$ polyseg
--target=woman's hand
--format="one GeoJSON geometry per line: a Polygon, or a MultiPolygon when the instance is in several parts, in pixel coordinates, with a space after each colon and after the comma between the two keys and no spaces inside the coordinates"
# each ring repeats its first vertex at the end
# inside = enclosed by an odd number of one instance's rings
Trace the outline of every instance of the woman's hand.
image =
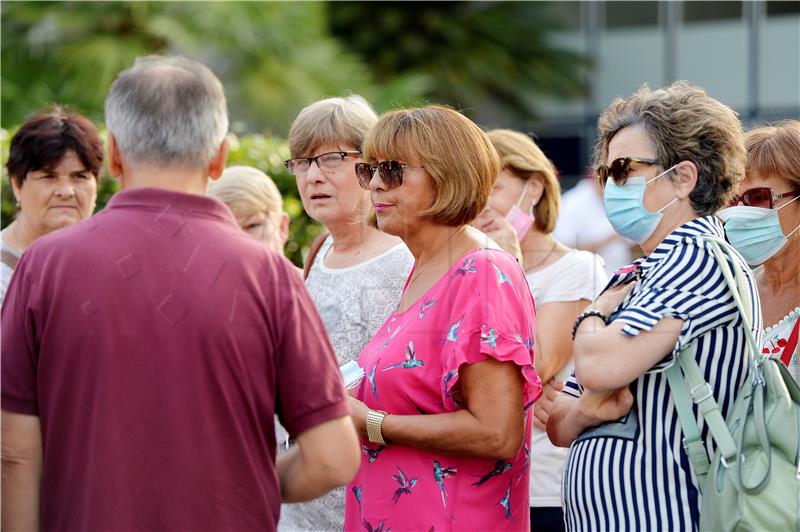
{"type": "Polygon", "coordinates": [[[615,390],[604,392],[594,392],[585,388],[579,400],[579,408],[581,415],[590,420],[596,420],[598,424],[603,422],[616,420],[628,413],[632,407],[633,403],[633,396],[628,386],[623,387],[615,390]]]}
{"type": "Polygon", "coordinates": [[[514,229],[504,216],[490,206],[487,207],[471,225],[481,230],[501,248],[516,258],[522,265],[523,259],[520,244],[516,233],[514,229]]]}
{"type": "Polygon", "coordinates": [[[533,407],[534,411],[534,423],[536,427],[542,430],[546,430],[548,419],[554,402],[558,397],[563,387],[564,383],[551,379],[543,385],[543,389],[542,396],[536,402],[533,407]]]}
{"type": "Polygon", "coordinates": [[[351,417],[356,430],[360,437],[365,438],[367,437],[366,428],[366,416],[369,410],[366,404],[351,396],[348,396],[351,412],[351,417]]]}
{"type": "Polygon", "coordinates": [[[635,286],[635,281],[627,284],[611,288],[603,292],[595,301],[590,308],[594,309],[602,313],[603,315],[608,316],[622,303],[635,286]]]}

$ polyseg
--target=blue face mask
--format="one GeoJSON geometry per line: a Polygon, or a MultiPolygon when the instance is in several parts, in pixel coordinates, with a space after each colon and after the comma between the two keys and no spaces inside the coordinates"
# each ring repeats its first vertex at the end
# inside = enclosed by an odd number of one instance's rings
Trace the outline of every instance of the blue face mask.
{"type": "Polygon", "coordinates": [[[716,214],[725,224],[724,228],[729,241],[735,247],[750,266],[758,266],[779,252],[786,244],[788,240],[800,227],[799,225],[787,235],[783,234],[778,215],[778,211],[799,198],[799,196],[776,209],[747,206],[733,206],[720,211],[716,214]]]}
{"type": "Polygon", "coordinates": [[[652,236],[663,216],[662,212],[676,201],[677,197],[656,212],[650,212],[644,207],[643,200],[645,189],[648,184],[668,173],[678,165],[675,165],[664,172],[649,180],[641,176],[629,177],[624,185],[617,185],[611,178],[607,181],[604,192],[604,202],[607,218],[616,232],[620,235],[640,244],[652,236]]]}

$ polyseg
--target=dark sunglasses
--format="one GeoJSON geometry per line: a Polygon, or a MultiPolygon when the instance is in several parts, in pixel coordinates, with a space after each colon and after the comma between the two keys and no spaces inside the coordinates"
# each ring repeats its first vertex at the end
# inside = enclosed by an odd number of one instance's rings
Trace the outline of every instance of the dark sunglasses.
{"type": "Polygon", "coordinates": [[[410,167],[405,163],[395,160],[387,160],[374,164],[360,162],[355,164],[355,171],[360,187],[369,191],[371,179],[377,171],[387,190],[390,190],[401,186],[403,181],[403,170],[406,168],[425,168],[423,167],[410,167]]]}
{"type": "Polygon", "coordinates": [[[611,177],[617,185],[624,185],[631,170],[631,163],[650,165],[657,165],[661,162],[654,160],[649,160],[627,157],[615,159],[610,165],[598,165],[595,170],[601,188],[604,188],[609,177],[611,177]]]}
{"type": "Polygon", "coordinates": [[[740,205],[773,209],[776,201],[785,198],[792,198],[800,196],[800,193],[792,191],[781,193],[775,193],[771,187],[755,187],[747,190],[740,195],[735,195],[728,205],[733,206],[740,205]]]}

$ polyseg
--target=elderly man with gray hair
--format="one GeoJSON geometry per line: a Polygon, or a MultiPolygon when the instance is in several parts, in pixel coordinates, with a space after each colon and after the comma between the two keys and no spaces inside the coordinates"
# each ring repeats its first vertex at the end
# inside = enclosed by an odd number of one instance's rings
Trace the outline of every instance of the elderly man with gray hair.
{"type": "Polygon", "coordinates": [[[222,85],[207,67],[180,57],[145,57],[117,77],[106,100],[110,167],[123,188],[98,215],[34,243],[20,262],[2,310],[2,529],[161,530],[274,530],[282,502],[306,501],[350,480],[358,467],[359,451],[335,357],[316,310],[291,263],[240,232],[227,206],[204,195],[208,179],[220,177],[226,160],[228,119],[222,85]],[[274,416],[275,412],[299,444],[275,462],[274,416]]]}

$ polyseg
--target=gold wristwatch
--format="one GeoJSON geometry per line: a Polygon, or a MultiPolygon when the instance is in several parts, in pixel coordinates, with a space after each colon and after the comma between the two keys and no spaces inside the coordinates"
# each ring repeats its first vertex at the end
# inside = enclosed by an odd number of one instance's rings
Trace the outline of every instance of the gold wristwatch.
{"type": "Polygon", "coordinates": [[[386,412],[375,410],[369,410],[366,416],[366,425],[367,435],[370,442],[382,445],[387,445],[387,444],[383,437],[381,428],[383,420],[388,414],[386,412]]]}

